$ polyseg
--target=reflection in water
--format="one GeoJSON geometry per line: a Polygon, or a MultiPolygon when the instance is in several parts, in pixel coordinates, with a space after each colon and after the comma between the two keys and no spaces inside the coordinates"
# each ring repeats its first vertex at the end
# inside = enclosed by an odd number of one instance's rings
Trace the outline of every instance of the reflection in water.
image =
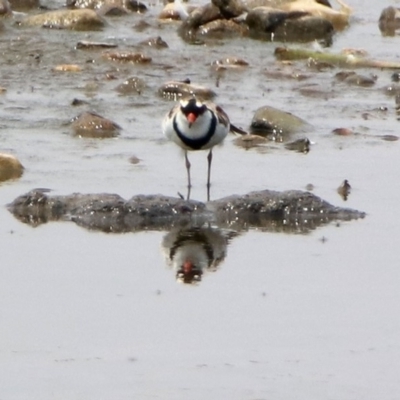
{"type": "Polygon", "coordinates": [[[176,273],[177,280],[183,283],[191,284],[200,282],[202,278],[203,273],[207,271],[215,271],[226,256],[229,235],[219,229],[208,227],[201,227],[189,225],[183,228],[175,228],[165,235],[162,242],[162,249],[167,263],[176,273]]]}
{"type": "Polygon", "coordinates": [[[260,232],[308,233],[313,230],[334,221],[348,221],[365,217],[365,213],[356,210],[334,206],[310,192],[296,191],[277,192],[266,190],[253,192],[243,195],[233,195],[206,203],[160,195],[137,195],[126,201],[117,194],[83,194],[77,193],[64,196],[48,195],[46,190],[37,189],[20,196],[7,206],[9,211],[22,222],[35,226],[51,221],[71,221],[86,229],[112,233],[153,231],[169,231],[163,239],[162,246],[167,262],[175,272],[179,281],[186,283],[195,283],[201,281],[203,273],[216,270],[221,262],[226,257],[228,240],[248,230],[256,229],[260,232]]]}

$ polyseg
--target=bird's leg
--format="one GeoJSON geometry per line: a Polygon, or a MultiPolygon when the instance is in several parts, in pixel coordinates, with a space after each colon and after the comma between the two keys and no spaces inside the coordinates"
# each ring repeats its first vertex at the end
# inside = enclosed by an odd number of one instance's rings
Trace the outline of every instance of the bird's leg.
{"type": "Polygon", "coordinates": [[[210,182],[211,172],[212,154],[212,150],[211,148],[207,157],[208,162],[208,166],[207,183],[207,201],[210,201],[210,182]]]}
{"type": "Polygon", "coordinates": [[[190,169],[191,165],[189,160],[188,157],[187,151],[185,151],[185,163],[187,171],[188,183],[188,187],[187,200],[189,200],[190,196],[191,188],[191,184],[190,169]]]}

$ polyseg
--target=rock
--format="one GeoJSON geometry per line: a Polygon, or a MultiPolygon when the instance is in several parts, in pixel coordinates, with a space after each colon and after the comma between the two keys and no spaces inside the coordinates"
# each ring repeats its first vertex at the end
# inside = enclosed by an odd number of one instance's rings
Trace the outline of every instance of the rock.
{"type": "Polygon", "coordinates": [[[99,30],[105,26],[105,22],[95,11],[87,9],[80,9],[72,10],[64,9],[66,10],[51,11],[36,15],[31,15],[25,18],[20,22],[21,26],[39,26],[47,28],[62,29],[68,29],[82,31],[99,30]]]}
{"type": "Polygon", "coordinates": [[[22,176],[24,168],[20,162],[15,156],[8,154],[0,153],[0,182],[12,179],[16,179],[22,176]]]}
{"type": "Polygon", "coordinates": [[[9,0],[9,3],[13,11],[19,11],[21,12],[39,8],[40,6],[40,1],[38,0],[9,0]]]}
{"type": "Polygon", "coordinates": [[[137,0],[124,0],[124,6],[129,10],[136,13],[142,14],[146,12],[147,12],[148,9],[146,5],[143,3],[137,0]]]}
{"type": "Polygon", "coordinates": [[[350,209],[335,207],[309,192],[297,191],[278,192],[265,190],[227,197],[207,203],[159,195],[137,195],[127,201],[115,194],[75,194],[64,196],[50,196],[42,190],[34,190],[15,199],[7,208],[18,219],[33,226],[53,220],[72,221],[85,228],[107,232],[128,232],[148,230],[165,230],[170,231],[175,227],[180,227],[190,223],[199,226],[211,223],[219,228],[227,228],[239,232],[255,227],[268,231],[307,232],[332,221],[341,220],[346,221],[365,217],[365,213],[350,209]]]}
{"type": "Polygon", "coordinates": [[[212,63],[213,66],[230,67],[245,67],[249,66],[249,63],[243,59],[235,57],[228,57],[226,58],[217,60],[213,62],[212,63]]]}
{"type": "Polygon", "coordinates": [[[400,28],[400,9],[390,6],[382,10],[379,20],[379,28],[383,36],[394,36],[396,30],[400,28]]]}
{"type": "Polygon", "coordinates": [[[212,4],[218,8],[223,18],[228,19],[234,18],[238,17],[248,11],[247,6],[240,0],[212,0],[212,4]]]}
{"type": "Polygon", "coordinates": [[[312,129],[311,125],[300,118],[290,113],[269,106],[265,106],[256,110],[251,123],[250,130],[251,133],[269,137],[271,139],[278,142],[287,141],[293,134],[298,133],[305,132],[308,130],[312,129]]]}
{"type": "Polygon", "coordinates": [[[145,54],[140,53],[136,53],[127,51],[107,51],[102,54],[103,58],[105,58],[112,61],[127,62],[138,64],[144,64],[152,62],[152,58],[144,55],[145,54]]]}
{"type": "Polygon", "coordinates": [[[221,38],[221,39],[229,37],[240,37],[247,36],[249,31],[247,25],[238,23],[232,20],[225,20],[219,19],[207,23],[200,26],[197,31],[197,37],[206,37],[221,38]]]}
{"type": "Polygon", "coordinates": [[[204,100],[209,100],[213,99],[216,95],[216,93],[210,89],[202,86],[183,82],[175,81],[170,81],[161,86],[158,90],[160,96],[167,99],[176,101],[177,99],[188,96],[192,96],[200,98],[204,100]]]}
{"type": "Polygon", "coordinates": [[[52,70],[56,72],[80,72],[82,71],[82,67],[78,65],[74,64],[61,64],[56,66],[52,69],[52,70]]]}
{"type": "Polygon", "coordinates": [[[330,44],[334,33],[333,25],[327,20],[319,17],[313,17],[302,11],[294,11],[288,12],[266,7],[257,7],[249,12],[246,18],[246,22],[250,30],[250,34],[252,38],[285,42],[308,42],[316,40],[322,41],[326,44],[330,44]]]}
{"type": "Polygon", "coordinates": [[[347,84],[357,86],[365,87],[369,87],[373,86],[376,82],[376,78],[363,75],[361,75],[353,71],[339,71],[335,76],[336,79],[347,84]]]}
{"type": "Polygon", "coordinates": [[[336,10],[332,8],[328,1],[323,1],[325,2],[314,0],[297,0],[293,1],[287,2],[279,7],[281,9],[285,11],[291,12],[296,11],[302,11],[307,12],[308,15],[319,18],[327,20],[331,23],[335,30],[342,30],[348,26],[351,13],[351,8],[341,1],[341,6],[340,10],[336,10]]]}
{"type": "Polygon", "coordinates": [[[114,137],[118,135],[121,127],[112,121],[92,112],[84,112],[77,117],[72,120],[71,126],[76,136],[84,137],[97,138],[107,138],[114,137]]]}
{"type": "Polygon", "coordinates": [[[7,1],[9,0],[0,0],[0,17],[5,16],[10,16],[12,13],[11,7],[9,2],[7,1]]]}
{"type": "Polygon", "coordinates": [[[197,43],[196,35],[199,28],[201,26],[216,20],[222,19],[219,9],[212,4],[209,3],[201,7],[198,7],[191,12],[188,16],[181,24],[178,30],[178,34],[179,34],[181,38],[189,43],[197,43]]]}
{"type": "Polygon", "coordinates": [[[112,17],[116,17],[123,16],[128,14],[128,10],[127,10],[121,5],[111,4],[107,4],[106,2],[98,11],[99,15],[103,16],[112,17]]]}
{"type": "Polygon", "coordinates": [[[159,36],[155,37],[152,37],[147,39],[140,42],[139,45],[144,46],[148,46],[152,48],[159,49],[161,49],[168,48],[168,44],[159,36]]]}
{"type": "Polygon", "coordinates": [[[123,82],[123,83],[117,86],[116,91],[124,95],[137,94],[141,94],[146,85],[143,79],[136,77],[132,77],[127,79],[123,82]]]}
{"type": "MultiPolygon", "coordinates": [[[[158,19],[163,20],[174,20],[172,21],[182,20],[182,14],[174,2],[171,2],[166,4],[163,9],[158,16],[158,19]]],[[[199,7],[195,5],[185,4],[183,5],[184,9],[184,12],[189,15],[192,11],[199,7]]]]}
{"type": "Polygon", "coordinates": [[[340,136],[350,136],[354,135],[354,131],[348,128],[337,128],[333,130],[332,129],[332,133],[335,135],[340,136]]]}
{"type": "Polygon", "coordinates": [[[76,49],[89,49],[108,48],[114,48],[118,47],[118,45],[114,43],[102,42],[95,42],[82,40],[82,41],[77,42],[76,47],[76,49]]]}
{"type": "Polygon", "coordinates": [[[289,150],[297,152],[306,154],[310,152],[311,143],[309,139],[307,138],[302,138],[290,142],[285,144],[285,148],[289,150]]]}

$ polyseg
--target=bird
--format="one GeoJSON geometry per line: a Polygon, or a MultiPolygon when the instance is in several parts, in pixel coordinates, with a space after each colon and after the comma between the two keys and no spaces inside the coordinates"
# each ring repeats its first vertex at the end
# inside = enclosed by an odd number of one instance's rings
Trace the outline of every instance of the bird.
{"type": "Polygon", "coordinates": [[[207,183],[207,200],[210,201],[210,184],[212,157],[212,150],[214,146],[221,144],[230,131],[242,134],[247,133],[231,124],[228,116],[221,107],[209,101],[203,101],[193,97],[189,98],[181,99],[166,115],[163,120],[162,125],[163,132],[167,139],[173,142],[183,149],[185,154],[185,164],[187,172],[188,186],[187,201],[190,197],[191,182],[190,169],[191,165],[188,156],[188,151],[209,150],[207,158],[208,162],[207,183]]]}
{"type": "Polygon", "coordinates": [[[164,236],[161,247],[166,262],[169,267],[175,271],[176,278],[179,282],[187,284],[198,284],[202,279],[203,274],[206,272],[216,271],[219,266],[226,257],[227,251],[228,241],[231,237],[228,233],[219,229],[206,226],[195,226],[189,225],[187,226],[174,228],[164,236]]]}

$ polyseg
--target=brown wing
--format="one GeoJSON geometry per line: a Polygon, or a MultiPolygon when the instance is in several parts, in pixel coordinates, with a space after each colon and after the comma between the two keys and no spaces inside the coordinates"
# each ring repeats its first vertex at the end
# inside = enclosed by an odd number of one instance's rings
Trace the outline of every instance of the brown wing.
{"type": "Polygon", "coordinates": [[[224,126],[228,126],[230,123],[228,115],[225,112],[221,107],[216,105],[215,107],[215,111],[218,118],[218,122],[224,125],[224,126]]]}
{"type": "Polygon", "coordinates": [[[237,127],[231,123],[228,116],[224,110],[219,106],[212,103],[207,103],[207,106],[216,113],[219,123],[220,123],[226,126],[230,125],[230,131],[234,133],[237,133],[243,135],[249,134],[248,133],[240,128],[237,127]]]}

